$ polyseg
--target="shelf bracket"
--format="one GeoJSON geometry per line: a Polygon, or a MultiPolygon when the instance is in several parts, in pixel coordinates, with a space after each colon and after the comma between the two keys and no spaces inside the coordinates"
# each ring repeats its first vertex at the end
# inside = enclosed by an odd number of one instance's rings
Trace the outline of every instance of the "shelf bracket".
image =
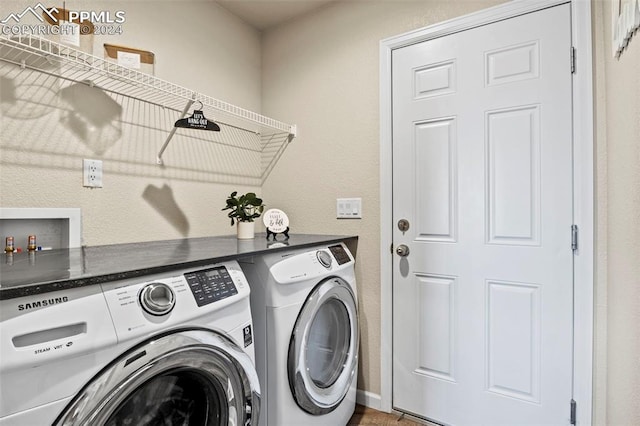
{"type": "Polygon", "coordinates": [[[295,125],[291,125],[287,142],[291,143],[290,142],[297,136],[297,126],[295,125]]]}
{"type": "MultiPolygon", "coordinates": [[[[158,165],[165,165],[161,157],[175,133],[177,128],[174,126],[171,130],[167,138],[158,153],[156,161],[158,165]]],[[[190,108],[195,101],[195,93],[190,100],[188,100],[186,105],[181,114],[180,119],[184,118],[187,114],[190,108]]]]}

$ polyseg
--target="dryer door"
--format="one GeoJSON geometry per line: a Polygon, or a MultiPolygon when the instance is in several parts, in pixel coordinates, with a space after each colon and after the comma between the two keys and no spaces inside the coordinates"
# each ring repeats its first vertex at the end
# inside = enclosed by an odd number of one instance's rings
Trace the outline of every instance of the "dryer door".
{"type": "Polygon", "coordinates": [[[290,387],[296,402],[302,409],[313,415],[321,415],[333,411],[345,397],[357,373],[359,332],[357,314],[357,304],[354,293],[348,283],[339,277],[331,277],[319,283],[308,296],[296,321],[289,347],[288,360],[288,374],[290,387]]]}
{"type": "Polygon", "coordinates": [[[100,372],[80,392],[58,418],[53,425],[134,425],[138,426],[168,424],[191,425],[258,425],[260,391],[257,375],[250,358],[234,342],[223,336],[207,330],[187,330],[158,336],[128,351],[100,372]]]}

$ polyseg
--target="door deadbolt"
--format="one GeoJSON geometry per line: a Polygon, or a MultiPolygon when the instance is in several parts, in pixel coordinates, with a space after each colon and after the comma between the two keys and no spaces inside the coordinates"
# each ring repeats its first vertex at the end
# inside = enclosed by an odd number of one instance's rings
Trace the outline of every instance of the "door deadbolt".
{"type": "Polygon", "coordinates": [[[400,219],[397,225],[400,231],[405,232],[409,229],[410,225],[409,221],[405,219],[400,219]]]}
{"type": "Polygon", "coordinates": [[[404,257],[408,256],[410,252],[410,251],[409,247],[403,244],[397,247],[396,252],[399,256],[404,257]]]}

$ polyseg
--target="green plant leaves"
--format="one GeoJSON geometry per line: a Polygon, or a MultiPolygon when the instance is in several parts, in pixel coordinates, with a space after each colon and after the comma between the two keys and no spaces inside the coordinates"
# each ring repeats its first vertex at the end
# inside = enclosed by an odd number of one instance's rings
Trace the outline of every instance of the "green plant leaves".
{"type": "Polygon", "coordinates": [[[237,191],[233,191],[226,201],[226,206],[221,210],[230,210],[228,216],[231,220],[231,226],[235,225],[235,221],[243,221],[252,222],[262,214],[264,210],[263,200],[254,193],[250,192],[237,197],[237,191]]]}

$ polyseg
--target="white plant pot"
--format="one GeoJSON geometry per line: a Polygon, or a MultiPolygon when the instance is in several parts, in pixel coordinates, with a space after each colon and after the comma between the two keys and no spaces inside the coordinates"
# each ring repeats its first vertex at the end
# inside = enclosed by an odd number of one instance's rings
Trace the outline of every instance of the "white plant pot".
{"type": "Polygon", "coordinates": [[[237,221],[237,239],[251,239],[255,238],[255,222],[249,222],[237,221]]]}

